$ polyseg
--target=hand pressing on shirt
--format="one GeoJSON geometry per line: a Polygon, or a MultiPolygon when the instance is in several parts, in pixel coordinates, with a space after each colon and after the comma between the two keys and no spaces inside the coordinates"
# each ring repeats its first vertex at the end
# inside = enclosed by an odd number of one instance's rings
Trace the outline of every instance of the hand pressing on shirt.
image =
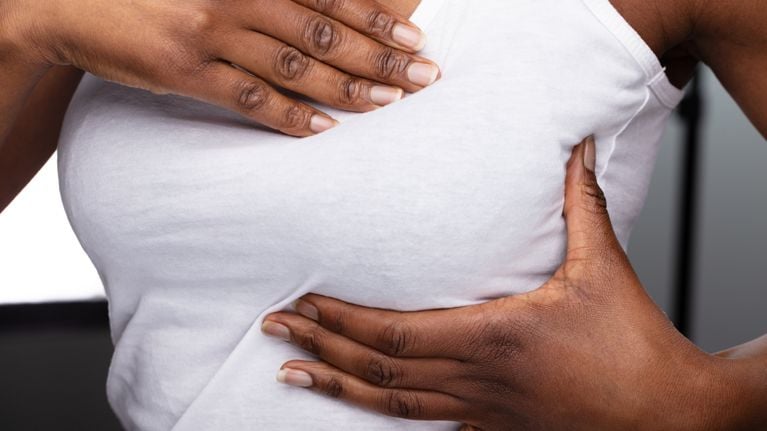
{"type": "MultiPolygon", "coordinates": [[[[424,46],[425,35],[401,13],[374,0],[321,1],[309,0],[232,0],[228,1],[142,0],[123,2],[104,0],[8,0],[0,2],[0,77],[6,89],[0,91],[0,112],[10,119],[22,104],[12,100],[21,99],[52,66],[71,65],[109,80],[161,94],[170,93],[188,96],[233,110],[254,121],[290,135],[307,136],[325,131],[337,123],[328,115],[277,90],[281,88],[303,95],[329,106],[350,111],[366,112],[402,98],[403,91],[414,92],[436,81],[440,69],[432,62],[414,54],[424,46]]],[[[392,5],[402,12],[412,9],[413,0],[392,5]]],[[[7,131],[5,121],[0,120],[0,143],[7,131]]]]}
{"type": "Polygon", "coordinates": [[[536,291],[469,307],[406,313],[357,306],[317,295],[307,295],[296,303],[298,314],[282,312],[268,316],[262,329],[268,334],[281,337],[318,356],[322,362],[290,361],[279,370],[278,380],[388,415],[416,420],[450,420],[465,424],[463,429],[488,431],[555,430],[744,430],[767,429],[767,355],[745,354],[734,360],[704,353],[677,332],[661,310],[648,297],[613,232],[605,200],[594,173],[595,147],[593,138],[577,145],[567,166],[566,195],[564,211],[568,232],[567,258],[551,279],[536,291]]]}

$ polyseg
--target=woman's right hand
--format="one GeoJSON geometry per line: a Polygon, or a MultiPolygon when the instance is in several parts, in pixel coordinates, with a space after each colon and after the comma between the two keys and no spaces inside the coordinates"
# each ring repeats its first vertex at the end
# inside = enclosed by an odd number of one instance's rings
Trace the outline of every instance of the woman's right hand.
{"type": "Polygon", "coordinates": [[[172,93],[191,97],[230,109],[266,126],[294,136],[310,136],[334,126],[336,122],[324,113],[277,91],[278,87],[303,95],[326,105],[350,111],[365,112],[398,100],[404,91],[413,92],[434,83],[440,71],[433,62],[413,54],[424,46],[424,34],[403,16],[373,0],[137,0],[126,2],[107,0],[6,0],[3,8],[13,27],[15,39],[31,61],[46,65],[72,65],[108,80],[162,94],[172,93]]]}

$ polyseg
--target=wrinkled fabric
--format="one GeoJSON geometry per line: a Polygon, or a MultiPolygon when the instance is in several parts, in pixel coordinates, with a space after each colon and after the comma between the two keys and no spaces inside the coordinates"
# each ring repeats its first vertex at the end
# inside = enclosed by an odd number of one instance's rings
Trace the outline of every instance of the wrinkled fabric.
{"type": "Polygon", "coordinates": [[[562,216],[565,165],[575,144],[596,132],[599,179],[606,193],[615,228],[624,246],[644,201],[663,126],[682,93],[671,86],[651,50],[606,0],[425,0],[412,19],[430,35],[424,54],[442,65],[443,77],[437,84],[390,106],[365,115],[326,110],[343,123],[327,133],[304,139],[287,137],[255,126],[225,110],[180,97],[160,96],[86,77],[72,102],[61,138],[59,164],[62,197],[73,228],[100,274],[107,291],[115,350],[107,385],[110,403],[126,429],[147,431],[336,430],[455,430],[456,423],[395,420],[274,381],[283,361],[310,357],[284,342],[260,334],[261,318],[310,291],[365,305],[406,310],[462,306],[535,289],[553,273],[565,253],[565,226],[562,216]]]}

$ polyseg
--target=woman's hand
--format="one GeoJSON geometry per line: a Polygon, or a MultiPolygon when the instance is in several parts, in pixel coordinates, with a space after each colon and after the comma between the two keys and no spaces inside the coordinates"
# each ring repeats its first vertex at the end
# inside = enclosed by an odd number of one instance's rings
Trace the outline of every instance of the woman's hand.
{"type": "Polygon", "coordinates": [[[257,122],[291,135],[306,136],[321,132],[336,124],[329,116],[276,90],[280,87],[340,109],[363,112],[394,102],[402,96],[402,90],[413,92],[431,84],[438,78],[439,70],[434,63],[413,54],[425,44],[424,34],[400,14],[373,0],[320,1],[308,0],[141,0],[126,2],[103,0],[5,0],[0,6],[3,28],[27,55],[25,61],[47,66],[70,64],[109,80],[159,93],[173,93],[192,97],[231,109],[257,122]]]}
{"type": "Polygon", "coordinates": [[[764,362],[727,360],[704,354],[679,334],[643,289],[613,232],[604,198],[593,171],[595,164],[593,139],[577,146],[567,168],[565,215],[568,228],[567,259],[550,281],[534,292],[470,307],[409,313],[364,308],[317,295],[308,295],[296,303],[297,314],[281,312],[268,316],[263,327],[265,333],[283,338],[320,357],[323,362],[295,361],[285,363],[277,378],[286,383],[303,387],[389,415],[420,420],[450,420],[466,424],[464,428],[488,431],[513,430],[710,430],[765,429],[766,374],[764,362]]]}

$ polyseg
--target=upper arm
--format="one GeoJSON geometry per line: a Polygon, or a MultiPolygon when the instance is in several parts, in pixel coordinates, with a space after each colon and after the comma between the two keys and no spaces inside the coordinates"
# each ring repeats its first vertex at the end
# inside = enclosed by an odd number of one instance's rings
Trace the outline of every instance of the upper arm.
{"type": "Polygon", "coordinates": [[[82,76],[82,72],[72,67],[53,67],[40,80],[25,103],[5,140],[0,146],[0,212],[4,209],[35,175],[55,151],[65,112],[82,76]]]}
{"type": "Polygon", "coordinates": [[[758,130],[767,138],[767,32],[764,24],[767,20],[767,3],[763,0],[741,0],[734,2],[725,2],[714,0],[609,0],[639,33],[658,56],[662,58],[672,81],[679,86],[685,85],[699,59],[712,68],[719,79],[758,130]]]}
{"type": "Polygon", "coordinates": [[[725,87],[759,131],[767,138],[767,31],[764,23],[767,22],[767,3],[762,0],[742,0],[737,2],[728,2],[706,1],[701,2],[698,23],[696,27],[695,45],[702,61],[709,65],[725,87]]]}

